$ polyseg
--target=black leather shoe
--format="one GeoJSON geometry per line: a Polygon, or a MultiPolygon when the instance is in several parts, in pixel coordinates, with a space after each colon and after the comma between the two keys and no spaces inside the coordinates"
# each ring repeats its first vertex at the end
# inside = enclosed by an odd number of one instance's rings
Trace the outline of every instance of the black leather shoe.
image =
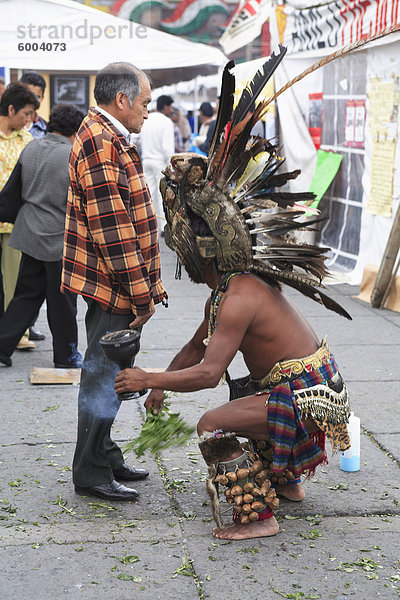
{"type": "Polygon", "coordinates": [[[29,327],[29,340],[34,341],[40,341],[44,340],[46,336],[41,332],[33,327],[29,327]]]}
{"type": "Polygon", "coordinates": [[[144,469],[138,469],[131,467],[124,463],[121,466],[115,469],[113,467],[113,472],[115,479],[125,481],[132,481],[143,480],[149,476],[149,472],[144,469]]]}
{"type": "Polygon", "coordinates": [[[12,365],[12,361],[10,357],[1,351],[0,352],[0,362],[6,366],[9,367],[13,366],[12,365]]]}
{"type": "Polygon", "coordinates": [[[140,494],[136,490],[127,487],[119,483],[115,480],[114,480],[109,483],[88,487],[81,487],[75,486],[76,493],[80,495],[92,495],[112,501],[114,500],[119,501],[123,501],[136,500],[140,494]]]}

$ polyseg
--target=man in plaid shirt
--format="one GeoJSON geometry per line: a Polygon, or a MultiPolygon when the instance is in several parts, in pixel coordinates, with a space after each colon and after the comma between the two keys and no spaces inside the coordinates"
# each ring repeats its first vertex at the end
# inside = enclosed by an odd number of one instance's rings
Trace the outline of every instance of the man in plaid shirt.
{"type": "Polygon", "coordinates": [[[103,355],[99,340],[106,332],[130,328],[139,330],[154,314],[156,304],[162,302],[166,295],[160,277],[160,262],[156,216],[138,154],[131,138],[133,134],[138,134],[148,116],[147,107],[152,98],[148,77],[130,63],[112,63],[100,71],[96,78],[94,93],[98,107],[90,109],[77,135],[70,157],[70,186],[68,199],[61,290],[81,294],[87,303],[86,323],[87,347],[82,370],[78,403],[78,435],[73,464],[73,479],[77,493],[94,495],[111,500],[134,500],[139,496],[137,491],[118,482],[143,479],[149,475],[145,469],[134,469],[125,464],[120,449],[110,436],[110,429],[121,404],[113,389],[117,367],[103,355]]]}

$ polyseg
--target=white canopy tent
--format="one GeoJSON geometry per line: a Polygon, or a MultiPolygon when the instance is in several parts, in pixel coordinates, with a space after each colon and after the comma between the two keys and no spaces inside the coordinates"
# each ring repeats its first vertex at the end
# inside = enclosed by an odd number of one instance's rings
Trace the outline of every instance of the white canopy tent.
{"type": "Polygon", "coordinates": [[[130,61],[150,74],[154,86],[193,78],[197,75],[206,75],[214,72],[227,61],[220,49],[197,43],[128,21],[69,0],[0,0],[0,66],[17,69],[31,69],[39,71],[75,71],[96,72],[110,62],[119,61],[130,61]]]}

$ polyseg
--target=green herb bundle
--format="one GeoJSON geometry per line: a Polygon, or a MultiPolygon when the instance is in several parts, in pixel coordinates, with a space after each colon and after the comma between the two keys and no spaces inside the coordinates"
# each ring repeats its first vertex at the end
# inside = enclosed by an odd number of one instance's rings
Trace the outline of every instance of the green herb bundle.
{"type": "Polygon", "coordinates": [[[159,411],[156,416],[152,411],[148,412],[140,434],[138,437],[128,443],[124,449],[124,453],[133,450],[138,457],[142,456],[147,450],[155,454],[171,446],[178,446],[184,444],[192,434],[195,428],[189,425],[181,418],[179,413],[170,413],[168,406],[164,405],[163,409],[159,411]]]}

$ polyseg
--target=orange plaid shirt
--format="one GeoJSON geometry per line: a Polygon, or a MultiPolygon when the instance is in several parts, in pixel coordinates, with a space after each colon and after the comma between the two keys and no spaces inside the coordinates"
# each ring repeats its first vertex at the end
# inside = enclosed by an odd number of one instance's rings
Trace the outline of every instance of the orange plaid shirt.
{"type": "Polygon", "coordinates": [[[72,149],[70,159],[70,186],[68,195],[61,290],[73,292],[95,299],[106,311],[123,314],[133,313],[138,316],[148,313],[154,305],[167,297],[160,278],[160,261],[157,223],[154,209],[136,149],[130,146],[123,136],[106,117],[94,109],[90,109],[88,116],[83,121],[72,149]]]}

